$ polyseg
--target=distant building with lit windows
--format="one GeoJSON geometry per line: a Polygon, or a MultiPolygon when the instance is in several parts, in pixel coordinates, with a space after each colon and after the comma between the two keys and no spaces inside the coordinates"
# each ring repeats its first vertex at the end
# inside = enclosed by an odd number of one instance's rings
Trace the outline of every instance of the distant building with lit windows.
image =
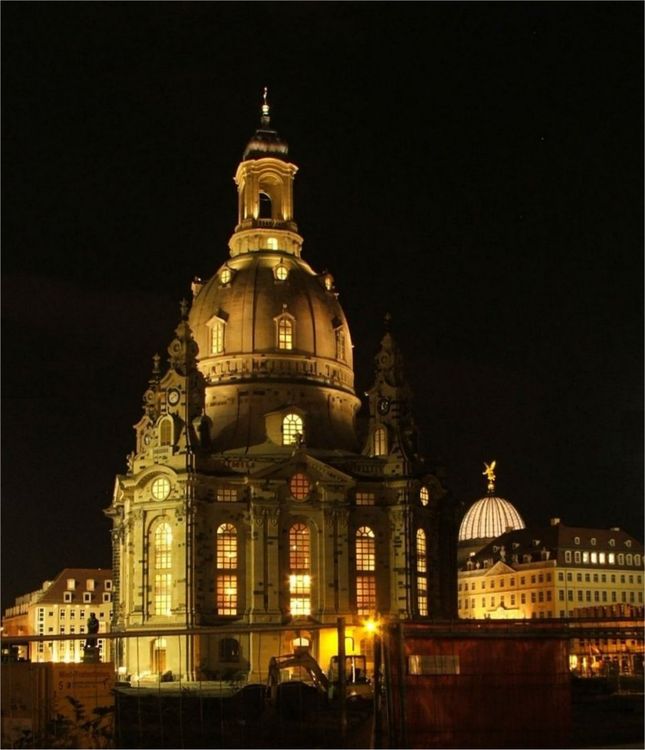
{"type": "Polygon", "coordinates": [[[563,618],[586,615],[602,617],[621,616],[632,610],[643,609],[644,581],[643,545],[622,529],[596,529],[567,526],[553,518],[549,527],[533,527],[505,532],[473,555],[459,568],[457,592],[459,617],[464,618],[563,618]]]}
{"type": "Polygon", "coordinates": [[[306,644],[323,665],[338,647],[307,625],[336,623],[339,616],[346,617],[348,637],[359,650],[365,620],[455,617],[456,557],[455,509],[441,468],[420,454],[402,358],[390,331],[386,331],[375,359],[374,381],[366,396],[367,418],[359,425],[360,398],[355,393],[352,339],[332,275],[314,271],[301,256],[302,240],[294,220],[293,183],[298,168],[288,160],[288,146],[272,127],[265,101],[260,126],[246,148],[236,173],[239,217],[229,242],[229,256],[207,281],[194,279],[192,305],[183,304],[180,322],[168,350],[168,369],[156,356],[126,473],[117,475],[111,507],[106,512],[113,522],[113,563],[116,594],[114,630],[149,634],[121,641],[114,658],[121,673],[146,677],[172,671],[173,676],[206,677],[241,668],[258,680],[272,656],[306,644]],[[200,628],[234,625],[289,625],[293,628],[278,639],[198,633],[200,628]],[[198,632],[194,637],[176,638],[166,631],[185,628],[198,632]]]}
{"type": "MultiPolygon", "coordinates": [[[[18,597],[14,605],[5,611],[2,621],[4,636],[53,635],[79,635],[87,632],[87,622],[92,612],[99,622],[99,634],[109,632],[112,617],[113,597],[112,571],[104,569],[66,568],[54,580],[44,582],[41,589],[18,597]]],[[[35,662],[82,662],[84,641],[79,639],[36,642],[17,646],[17,658],[35,662]]],[[[111,653],[109,639],[101,639],[99,635],[97,643],[100,648],[101,661],[110,661],[111,653]]]]}

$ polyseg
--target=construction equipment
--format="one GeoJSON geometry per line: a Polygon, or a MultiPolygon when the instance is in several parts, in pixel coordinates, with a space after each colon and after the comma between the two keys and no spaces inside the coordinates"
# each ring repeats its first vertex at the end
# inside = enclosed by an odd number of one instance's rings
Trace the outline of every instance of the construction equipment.
{"type": "MultiPolygon", "coordinates": [[[[366,656],[359,654],[345,655],[345,672],[346,694],[348,701],[373,700],[373,687],[367,676],[366,663],[366,656]]],[[[339,680],[339,657],[336,655],[331,658],[328,674],[329,688],[329,697],[332,699],[337,696],[339,680]]]]}
{"type": "Polygon", "coordinates": [[[298,680],[302,682],[312,682],[317,691],[326,697],[329,689],[329,681],[317,662],[304,647],[291,654],[271,657],[268,670],[268,684],[271,701],[275,700],[278,685],[287,681],[298,680]],[[281,672],[287,669],[291,670],[288,680],[282,679],[281,672]],[[304,671],[309,679],[305,678],[304,671]]]}

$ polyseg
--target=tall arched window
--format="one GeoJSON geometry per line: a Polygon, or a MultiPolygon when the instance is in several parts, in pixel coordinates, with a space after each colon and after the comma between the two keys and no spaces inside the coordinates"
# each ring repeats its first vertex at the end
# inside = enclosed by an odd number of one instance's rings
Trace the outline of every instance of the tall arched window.
{"type": "Polygon", "coordinates": [[[238,579],[237,575],[238,559],[237,530],[232,524],[222,524],[217,528],[216,545],[216,563],[217,569],[216,592],[216,607],[218,615],[236,615],[238,607],[238,579]]]}
{"type": "Polygon", "coordinates": [[[376,609],[376,575],[375,536],[373,530],[366,526],[357,528],[355,542],[356,566],[356,591],[357,615],[372,615],[376,609]]]}
{"type": "Polygon", "coordinates": [[[281,350],[292,350],[294,343],[294,324],[292,318],[284,315],[277,319],[277,348],[281,350]]]}
{"type": "Polygon", "coordinates": [[[272,218],[272,202],[271,198],[268,194],[264,192],[259,192],[259,218],[270,219],[272,218]]]}
{"type": "Polygon", "coordinates": [[[210,354],[220,354],[224,352],[224,343],[225,325],[224,321],[218,318],[216,318],[209,322],[210,332],[210,354]]]}
{"type": "Polygon", "coordinates": [[[295,523],[289,530],[289,577],[290,611],[293,616],[307,616],[311,613],[310,534],[308,527],[303,523],[295,523]]]}
{"type": "Polygon", "coordinates": [[[382,456],[387,455],[387,434],[384,427],[377,427],[373,433],[373,454],[376,456],[382,456]]]}
{"type": "Polygon", "coordinates": [[[162,446],[167,446],[172,444],[172,417],[166,417],[159,423],[159,444],[162,446]]]}
{"type": "Polygon", "coordinates": [[[289,445],[296,444],[299,436],[304,437],[304,426],[303,419],[298,414],[290,413],[284,417],[282,424],[282,441],[283,445],[289,445]]]}
{"type": "Polygon", "coordinates": [[[154,553],[154,614],[159,615],[167,615],[171,614],[172,554],[172,533],[170,525],[163,521],[155,528],[153,545],[154,553]]]}
{"type": "Polygon", "coordinates": [[[335,329],[336,347],[336,357],[338,360],[345,361],[346,359],[346,351],[345,336],[344,331],[340,328],[335,329]]]}
{"type": "Polygon", "coordinates": [[[419,615],[424,616],[428,615],[427,571],[427,552],[426,535],[424,529],[418,529],[416,533],[416,558],[417,580],[417,604],[419,615]]]}

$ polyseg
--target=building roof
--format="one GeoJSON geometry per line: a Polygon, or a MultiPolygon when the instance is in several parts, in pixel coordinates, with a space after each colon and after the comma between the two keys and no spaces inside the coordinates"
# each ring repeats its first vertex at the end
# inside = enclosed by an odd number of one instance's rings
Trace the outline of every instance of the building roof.
{"type": "Polygon", "coordinates": [[[525,525],[523,519],[513,505],[507,500],[490,493],[474,503],[467,512],[461,523],[458,536],[459,542],[463,542],[476,539],[492,539],[499,536],[509,529],[523,529],[525,525]]]}
{"type": "MultiPolygon", "coordinates": [[[[509,531],[498,536],[469,558],[469,562],[482,566],[494,564],[500,560],[510,564],[517,562],[536,562],[548,559],[564,562],[563,550],[597,551],[623,553],[643,554],[643,544],[623,530],[616,528],[606,529],[566,526],[557,519],[552,519],[550,526],[536,526],[509,531]]],[[[589,567],[599,567],[591,563],[589,567]]],[[[577,566],[586,564],[577,562],[577,566]]]]}
{"type": "Polygon", "coordinates": [[[38,601],[43,604],[51,604],[64,603],[64,592],[69,591],[67,581],[73,578],[76,582],[76,587],[74,593],[79,595],[74,600],[82,604],[82,598],[81,593],[92,590],[87,588],[87,580],[94,580],[94,592],[102,592],[106,590],[105,585],[106,580],[112,580],[112,569],[90,568],[66,568],[57,576],[50,586],[46,588],[42,596],[38,601]]]}

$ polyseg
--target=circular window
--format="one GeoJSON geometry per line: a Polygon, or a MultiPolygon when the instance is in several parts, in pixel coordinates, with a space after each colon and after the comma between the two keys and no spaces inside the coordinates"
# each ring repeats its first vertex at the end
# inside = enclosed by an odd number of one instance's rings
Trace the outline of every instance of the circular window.
{"type": "Polygon", "coordinates": [[[277,280],[283,281],[287,279],[289,273],[287,268],[281,263],[275,269],[275,276],[277,280]]]}
{"type": "Polygon", "coordinates": [[[420,488],[419,497],[420,501],[423,506],[427,506],[429,502],[430,496],[429,491],[427,487],[424,486],[420,488]]]}
{"type": "Polygon", "coordinates": [[[158,477],[152,482],[151,491],[153,498],[157,500],[164,500],[170,495],[171,485],[170,480],[166,477],[158,477]]]}
{"type": "Polygon", "coordinates": [[[294,499],[301,501],[305,500],[308,496],[311,488],[311,484],[307,476],[302,473],[297,473],[292,476],[289,482],[289,489],[294,499]]]}
{"type": "Polygon", "coordinates": [[[629,539],[625,541],[625,546],[629,548],[630,546],[631,548],[631,539],[630,541],[629,539]]]}
{"type": "Polygon", "coordinates": [[[575,538],[574,536],[574,543],[577,545],[581,544],[580,543],[580,537],[576,536],[575,538]]]}
{"type": "Polygon", "coordinates": [[[614,547],[615,545],[615,539],[611,538],[609,541],[609,546],[614,547]]]}
{"type": "Polygon", "coordinates": [[[591,545],[594,546],[596,545],[596,540],[597,542],[596,538],[591,538],[591,545]]]}
{"type": "Polygon", "coordinates": [[[226,267],[221,271],[220,276],[220,280],[222,284],[228,284],[231,280],[232,275],[231,270],[227,267],[226,267]]]}

